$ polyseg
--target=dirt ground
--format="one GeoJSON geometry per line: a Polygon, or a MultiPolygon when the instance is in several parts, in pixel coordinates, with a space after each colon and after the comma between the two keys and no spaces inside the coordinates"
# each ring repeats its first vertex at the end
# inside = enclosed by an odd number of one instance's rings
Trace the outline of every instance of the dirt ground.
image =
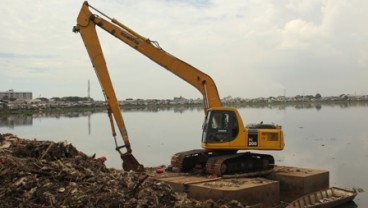
{"type": "Polygon", "coordinates": [[[104,158],[94,158],[79,151],[71,144],[63,142],[42,141],[19,138],[11,133],[0,135],[0,207],[123,207],[202,207],[213,208],[217,207],[226,208],[233,208],[250,207],[237,201],[219,201],[209,200],[201,201],[190,198],[184,193],[174,192],[170,186],[155,179],[152,175],[156,168],[148,168],[142,173],[107,168],[104,163],[104,158]]]}

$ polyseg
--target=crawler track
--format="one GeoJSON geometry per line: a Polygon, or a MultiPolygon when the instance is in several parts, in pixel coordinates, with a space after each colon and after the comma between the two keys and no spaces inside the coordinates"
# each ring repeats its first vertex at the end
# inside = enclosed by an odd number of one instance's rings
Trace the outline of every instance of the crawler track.
{"type": "Polygon", "coordinates": [[[177,168],[181,171],[186,172],[188,172],[194,169],[196,165],[200,165],[204,167],[205,164],[208,159],[207,152],[208,154],[208,152],[202,149],[193,149],[195,150],[191,150],[183,152],[176,153],[171,159],[171,165],[176,168],[177,168]]]}
{"type": "Polygon", "coordinates": [[[252,153],[248,152],[242,153],[236,153],[226,154],[213,151],[209,151],[197,149],[184,152],[177,153],[172,157],[171,162],[172,166],[177,168],[184,172],[189,172],[195,168],[200,167],[207,173],[219,176],[226,175],[239,174],[249,176],[258,176],[266,174],[272,172],[274,165],[274,158],[270,155],[252,153]]]}
{"type": "Polygon", "coordinates": [[[235,174],[243,174],[245,173],[250,175],[257,176],[264,174],[266,170],[272,170],[274,166],[274,158],[270,155],[258,154],[248,152],[242,153],[227,155],[213,157],[209,158],[206,164],[206,173],[217,175],[217,176],[235,174]]]}

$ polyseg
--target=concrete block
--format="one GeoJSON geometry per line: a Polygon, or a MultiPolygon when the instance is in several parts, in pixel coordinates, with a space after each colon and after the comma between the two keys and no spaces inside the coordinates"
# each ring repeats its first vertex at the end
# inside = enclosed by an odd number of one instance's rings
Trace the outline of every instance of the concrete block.
{"type": "Polygon", "coordinates": [[[187,192],[187,187],[188,189],[189,184],[194,184],[194,183],[206,181],[204,177],[192,176],[172,176],[168,177],[158,178],[158,180],[168,183],[172,188],[174,191],[179,192],[187,192]]]}
{"type": "Polygon", "coordinates": [[[248,205],[253,205],[257,204],[261,207],[272,207],[280,203],[279,182],[261,178],[247,178],[225,179],[218,178],[210,179],[202,177],[197,177],[179,176],[181,177],[161,178],[159,180],[166,182],[171,185],[174,190],[178,192],[186,192],[191,197],[201,200],[211,199],[216,200],[222,199],[227,200],[237,200],[248,205]]]}
{"type": "Polygon", "coordinates": [[[271,180],[275,180],[280,182],[280,201],[290,202],[306,194],[324,189],[329,188],[329,171],[294,167],[276,166],[274,172],[270,174],[267,178],[271,180]]]}

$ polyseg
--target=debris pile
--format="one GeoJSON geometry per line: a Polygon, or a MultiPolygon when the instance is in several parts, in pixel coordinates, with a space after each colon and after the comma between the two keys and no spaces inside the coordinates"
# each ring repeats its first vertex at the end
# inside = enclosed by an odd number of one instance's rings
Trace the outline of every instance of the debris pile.
{"type": "Polygon", "coordinates": [[[188,198],[185,194],[180,194],[173,191],[171,187],[163,182],[159,182],[147,172],[139,173],[131,171],[127,172],[106,167],[103,160],[90,157],[79,151],[71,144],[64,142],[41,141],[21,139],[11,134],[0,135],[0,207],[219,207],[223,208],[230,207],[247,207],[238,202],[215,202],[211,200],[203,201],[188,198]]]}

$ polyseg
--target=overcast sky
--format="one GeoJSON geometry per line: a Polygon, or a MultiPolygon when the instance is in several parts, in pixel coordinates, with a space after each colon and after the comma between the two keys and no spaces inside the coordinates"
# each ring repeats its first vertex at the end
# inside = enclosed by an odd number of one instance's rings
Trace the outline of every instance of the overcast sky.
{"type": "MultiPolygon", "coordinates": [[[[323,96],[346,94],[368,94],[368,28],[366,22],[368,18],[368,0],[241,0],[237,1],[201,0],[140,0],[92,0],[88,2],[106,14],[117,19],[142,35],[158,42],[163,49],[210,75],[216,82],[221,98],[228,96],[250,98],[285,95],[290,96],[319,93],[323,96]]],[[[2,0],[0,15],[0,91],[6,91],[10,89],[33,92],[33,97],[87,96],[89,79],[91,89],[90,93],[92,98],[102,100],[103,96],[80,35],[72,33],[72,28],[76,23],[76,19],[83,2],[79,0],[2,0]]],[[[156,98],[163,99],[178,96],[189,98],[197,98],[202,96],[194,88],[104,31],[99,30],[102,45],[118,99],[135,98],[156,98]]]]}

